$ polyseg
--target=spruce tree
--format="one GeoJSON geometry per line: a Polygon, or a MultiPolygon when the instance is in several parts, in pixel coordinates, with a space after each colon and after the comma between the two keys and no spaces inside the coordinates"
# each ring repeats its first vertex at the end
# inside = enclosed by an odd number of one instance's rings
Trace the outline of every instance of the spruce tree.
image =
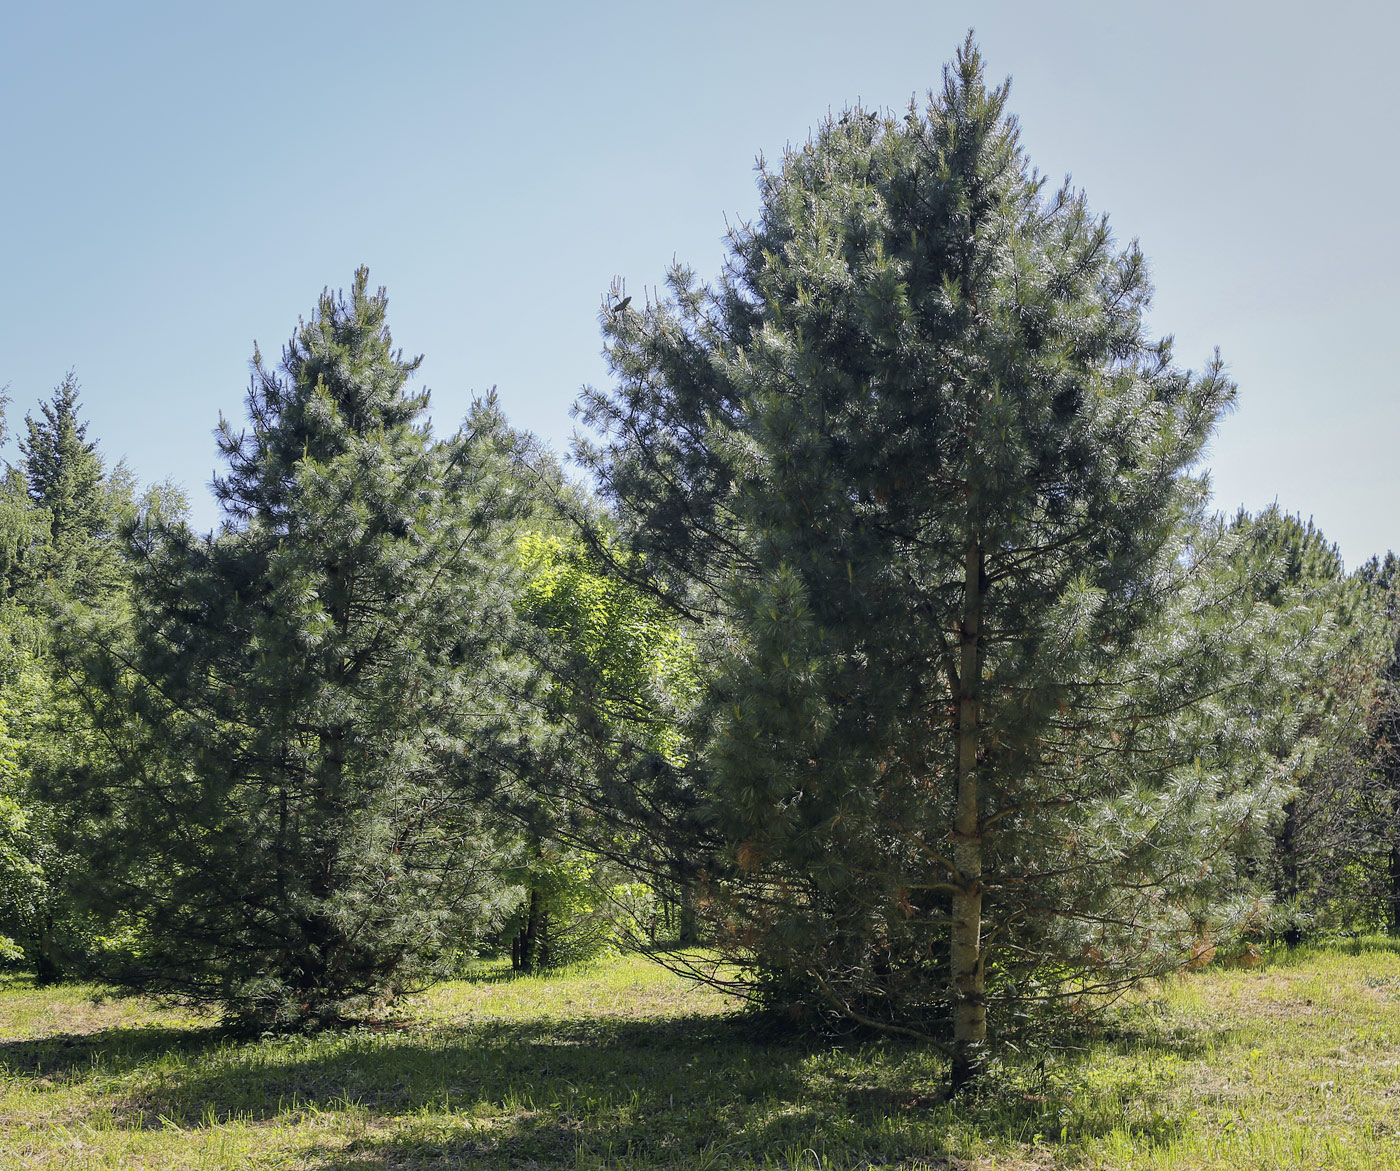
{"type": "MultiPolygon", "coordinates": [[[[36,781],[50,760],[67,759],[67,748],[90,732],[81,712],[64,707],[51,687],[50,629],[64,607],[120,607],[124,599],[125,576],[115,538],[120,507],[132,490],[129,474],[121,465],[109,476],[78,415],[77,383],[71,372],[41,409],[41,421],[27,417],[20,466],[7,465],[0,483],[0,738],[6,746],[0,772],[0,804],[11,803],[8,850],[10,874],[0,897],[0,935],[8,935],[42,984],[75,974],[92,951],[102,925],[83,915],[64,893],[64,878],[82,872],[83,860],[62,849],[56,833],[60,810],[44,798],[36,781]]],[[[0,439],[8,431],[0,416],[0,439]]]]}
{"type": "Polygon", "coordinates": [[[136,578],[129,629],[91,630],[62,650],[69,680],[87,697],[107,749],[77,766],[65,784],[85,815],[98,899],[129,927],[133,943],[115,976],[124,984],[223,1004],[230,1017],[258,1029],[332,1023],[441,970],[496,923],[505,903],[500,874],[514,859],[490,818],[466,796],[463,782],[482,770],[481,747],[515,725],[504,690],[513,669],[502,645],[513,618],[516,524],[523,510],[516,438],[491,400],[478,403],[457,435],[437,441],[422,418],[429,395],[406,388],[417,366],[392,347],[383,290],[371,293],[362,267],[348,297],[326,293],[283,351],[280,372],[254,354],[246,430],[222,421],[217,436],[228,470],[214,482],[227,519],[207,537],[149,518],[135,530],[136,578]]]}
{"type": "Polygon", "coordinates": [[[1276,814],[1284,786],[1248,749],[1249,728],[1227,723],[1224,696],[1267,712],[1261,689],[1271,671],[1254,657],[1242,586],[1205,571],[1217,551],[1196,541],[1208,488],[1190,469],[1235,392],[1216,359],[1200,374],[1176,366],[1169,341],[1147,337],[1148,272],[1136,243],[1121,247],[1078,190],[1049,188],[1027,163],[1005,86],[986,88],[980,56],[969,39],[926,106],[895,117],[853,107],[760,175],[761,215],[730,233],[731,257],[718,287],[703,287],[683,266],[672,270],[668,296],[638,306],[615,294],[601,314],[616,388],[585,392],[580,413],[603,437],[579,448],[617,510],[634,560],[616,566],[695,622],[704,660],[716,664],[692,759],[726,849],[712,859],[709,906],[720,941],[781,1002],[822,1004],[862,1023],[947,1045],[955,1086],[974,1076],[985,1054],[990,1005],[1003,1032],[1016,1012],[1174,967],[1248,914],[1249,899],[1230,901],[1234,849],[1276,814]]]}
{"type": "Polygon", "coordinates": [[[26,435],[19,441],[30,498],[47,518],[48,533],[39,551],[38,576],[65,597],[91,602],[114,589],[121,575],[120,556],[116,547],[111,508],[107,508],[103,462],[95,442],[87,440],[87,424],[79,418],[79,385],[72,370],[54,391],[50,401],[40,404],[40,418],[25,418],[26,435]]]}

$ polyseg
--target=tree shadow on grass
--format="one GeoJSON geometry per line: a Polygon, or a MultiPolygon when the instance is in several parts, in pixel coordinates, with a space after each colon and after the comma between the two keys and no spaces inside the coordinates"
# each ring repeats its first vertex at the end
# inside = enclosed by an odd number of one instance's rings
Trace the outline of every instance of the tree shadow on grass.
{"type": "MultiPolygon", "coordinates": [[[[589,1017],[513,1020],[475,1017],[451,1026],[422,1022],[248,1041],[218,1027],[131,1026],[0,1043],[0,1064],[24,1078],[127,1078],[126,1086],[104,1094],[103,1108],[118,1126],[175,1125],[194,1130],[232,1122],[299,1124],[303,1116],[338,1115],[332,1128],[315,1127],[303,1165],[315,1171],[377,1171],[390,1168],[565,1166],[617,1163],[650,1166],[798,1165],[816,1151],[825,1167],[949,1162],[949,1133],[972,1129],[989,1143],[1022,1144],[1038,1133],[1055,1135],[1083,1086],[1082,1067],[1105,1052],[1143,1061],[1138,1090],[1153,1095],[1151,1067],[1158,1057],[1190,1060],[1220,1043],[1220,1030],[1194,1029],[1178,1034],[1148,1013],[1120,1019],[1114,1028],[1050,1039],[1055,1048],[1003,1053],[996,1077],[985,1091],[948,1103],[939,1093],[947,1067],[930,1049],[895,1041],[832,1040],[797,1033],[759,1015],[680,1015],[644,1020],[589,1017]]],[[[1172,1120],[1154,1108],[1125,1123],[1122,1110],[1079,1111],[1086,1135],[1118,1127],[1169,1135],[1172,1120]]]]}
{"type": "MultiPolygon", "coordinates": [[[[1052,1079],[1031,1055],[1006,1061],[988,1091],[947,1103],[939,1092],[947,1067],[927,1048],[891,1041],[838,1048],[810,1034],[784,1035],[751,1015],[684,1016],[645,1021],[587,1018],[518,1021],[474,1020],[459,1026],[414,1026],[228,1044],[214,1030],[151,1038],[140,1048],[109,1034],[92,1040],[118,1048],[103,1058],[131,1067],[175,1047],[197,1059],[174,1063],[126,1097],[116,1119],[138,1127],[157,1117],[190,1129],[233,1122],[297,1122],[296,1114],[341,1113],[336,1139],[306,1153],[305,1165],[316,1171],[360,1171],[392,1167],[553,1166],[615,1162],[643,1166],[723,1166],[800,1162],[804,1149],[820,1153],[826,1167],[916,1160],[943,1161],[949,1129],[974,1127],[989,1140],[1024,1142],[1037,1132],[1059,1133],[1059,1120],[1076,1091],[1076,1069],[1091,1053],[1061,1059],[1052,1079]]],[[[1095,1048],[1186,1057],[1206,1049],[1211,1037],[1174,1038],[1159,1031],[1120,1030],[1114,1038],[1092,1041],[1095,1048]]],[[[1106,1113],[1103,1128],[1124,1123],[1106,1113]]]]}
{"type": "Polygon", "coordinates": [[[762,1059],[766,1077],[783,1087],[783,1073],[814,1050],[812,1044],[750,1044],[744,1024],[732,1017],[684,1016],[653,1022],[577,1019],[472,1022],[463,1026],[389,1030],[357,1029],[305,1038],[267,1039],[213,1053],[196,1068],[182,1069],[143,1096],[139,1108],[189,1126],[230,1119],[269,1120],[291,1108],[361,1108],[382,1116],[442,1111],[498,1113],[515,1109],[532,1110],[547,1099],[556,1108],[614,1100],[620,1091],[639,1100],[676,1093],[677,1083],[697,1074],[732,1076],[748,1061],[762,1059]]]}
{"type": "Polygon", "coordinates": [[[220,1026],[196,1027],[177,1027],[143,1024],[110,1027],[87,1033],[56,1033],[33,1039],[0,1042],[0,1066],[18,1076],[73,1080],[100,1068],[104,1073],[120,1075],[168,1055],[195,1056],[226,1043],[231,1035],[220,1026]]]}

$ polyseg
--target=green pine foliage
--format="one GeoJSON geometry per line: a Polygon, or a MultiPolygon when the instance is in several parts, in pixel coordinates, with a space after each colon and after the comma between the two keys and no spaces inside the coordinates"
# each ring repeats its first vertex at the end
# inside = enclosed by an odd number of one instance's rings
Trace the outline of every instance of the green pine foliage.
{"type": "Polygon", "coordinates": [[[482,786],[486,746],[518,726],[509,690],[518,671],[504,648],[513,621],[519,527],[527,510],[518,467],[520,444],[491,399],[478,403],[457,435],[435,440],[423,418],[429,395],[406,388],[417,366],[392,347],[383,290],[371,294],[361,268],[348,298],[327,292],[284,350],[280,371],[254,356],[246,431],[222,422],[217,436],[228,470],[214,484],[227,518],[219,532],[204,537],[148,514],[134,531],[135,587],[130,618],[73,630],[60,649],[68,684],[88,706],[103,743],[53,783],[80,814],[75,829],[92,861],[92,899],[128,929],[129,942],[112,974],[123,985],[213,1002],[246,1027],[279,1029],[333,1023],[446,970],[499,922],[509,900],[501,875],[513,860],[511,840],[465,792],[482,786]]]}
{"type": "Polygon", "coordinates": [[[32,813],[27,809],[16,752],[19,746],[13,733],[13,711],[4,698],[0,698],[0,964],[24,958],[24,940],[36,918],[44,887],[40,858],[42,846],[35,838],[32,813]]]}
{"type": "Polygon", "coordinates": [[[696,769],[725,848],[712,859],[708,905],[720,941],[772,998],[950,1046],[956,1083],[975,1072],[989,1031],[1007,1033],[1023,1013],[1177,967],[1258,912],[1233,870],[1239,847],[1263,834],[1285,796],[1285,775],[1262,764],[1259,727],[1235,719],[1245,709],[1270,713],[1278,666],[1260,647],[1270,615],[1249,613],[1242,584],[1214,571],[1228,549],[1199,537],[1207,485],[1190,471],[1234,391],[1217,360],[1196,374],[1175,365],[1169,340],[1147,337],[1148,270],[1136,243],[1121,247],[1080,191],[1049,188],[1026,161],[1004,87],[986,88],[980,56],[969,40],[927,106],[896,116],[852,108],[760,175],[761,215],[732,232],[724,280],[711,289],[677,266],[666,297],[636,307],[615,295],[602,314],[616,389],[586,392],[580,412],[603,436],[579,450],[619,512],[630,552],[656,594],[703,626],[704,657],[721,665],[710,681],[696,769]]]}
{"type": "Polygon", "coordinates": [[[1400,557],[1390,550],[1383,558],[1373,556],[1355,575],[1365,586],[1371,603],[1383,619],[1387,641],[1377,672],[1371,707],[1365,723],[1364,745],[1359,755],[1360,782],[1356,786],[1356,821],[1362,831],[1347,841],[1345,861],[1372,922],[1380,922],[1393,935],[1400,935],[1400,557]]]}
{"type": "Polygon", "coordinates": [[[1273,832],[1272,850],[1255,866],[1271,892],[1270,930],[1294,946],[1306,935],[1349,927],[1375,928],[1358,882],[1357,858],[1374,851],[1365,811],[1370,784],[1365,733],[1391,631],[1374,592],[1361,575],[1347,576],[1337,549],[1312,522],[1282,513],[1275,504],[1254,516],[1241,511],[1228,528],[1241,539],[1238,550],[1252,603],[1270,607],[1277,615],[1275,657],[1289,663],[1288,688],[1280,703],[1292,716],[1280,726],[1285,735],[1266,750],[1287,774],[1293,786],[1273,832]]]}

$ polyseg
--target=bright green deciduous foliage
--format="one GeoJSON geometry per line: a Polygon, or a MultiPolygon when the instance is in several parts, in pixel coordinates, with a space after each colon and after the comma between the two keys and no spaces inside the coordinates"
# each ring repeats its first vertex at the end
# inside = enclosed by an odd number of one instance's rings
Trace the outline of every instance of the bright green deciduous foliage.
{"type": "Polygon", "coordinates": [[[1207,487],[1188,473],[1234,391],[1216,362],[1199,375],[1174,366],[1169,343],[1146,336],[1147,268],[1135,244],[1121,248],[1078,191],[1048,190],[1026,161],[1002,86],[990,91],[970,41],[925,109],[894,117],[852,108],[760,176],[761,215],[734,231],[723,284],[707,289],[678,267],[660,304],[607,306],[603,318],[617,389],[587,393],[581,411],[605,438],[580,452],[596,472],[652,589],[705,626],[723,669],[710,685],[701,781],[728,852],[715,861],[711,907],[722,942],[784,1003],[818,1002],[866,1024],[947,1044],[957,1085],[976,1073],[988,1038],[1028,1007],[1180,965],[1196,943],[1248,909],[1225,906],[1240,838],[1262,832],[1282,799],[1282,777],[1263,772],[1248,728],[1222,724],[1226,695],[1268,711],[1262,688],[1274,670],[1256,654],[1238,582],[1217,589],[1213,549],[1192,545],[1207,487]]]}
{"type": "Polygon", "coordinates": [[[501,936],[508,942],[514,971],[533,972],[595,958],[615,942],[626,925],[618,922],[620,906],[615,905],[614,892],[620,893],[615,870],[601,857],[570,843],[536,840],[528,844],[507,878],[523,892],[517,908],[507,921],[501,936]]]}
{"type": "MultiPolygon", "coordinates": [[[[558,902],[586,905],[594,919],[602,887],[614,886],[625,872],[643,873],[664,902],[685,903],[688,882],[684,860],[675,853],[672,818],[683,815],[668,784],[684,770],[688,755],[683,720],[699,694],[697,654],[674,616],[652,598],[604,571],[604,561],[577,539],[537,532],[523,540],[520,551],[528,582],[520,597],[521,613],[535,633],[534,650],[549,682],[538,695],[554,733],[520,769],[533,811],[523,811],[539,843],[525,867],[528,909],[516,951],[528,968],[542,930],[536,922],[558,902]]],[[[618,553],[604,536],[604,557],[618,553]]],[[[563,929],[568,917],[555,912],[553,921],[563,929]]],[[[559,960],[566,950],[554,945],[551,953],[559,960]]]]}
{"type": "Polygon", "coordinates": [[[521,554],[529,581],[522,594],[522,608],[531,621],[558,636],[583,668],[570,678],[574,704],[590,703],[594,716],[615,729],[630,728],[638,744],[677,765],[684,757],[683,737],[678,727],[679,713],[694,700],[698,690],[696,654],[673,615],[652,598],[605,574],[603,565],[580,545],[537,532],[522,541],[521,554]],[[587,700],[582,696],[584,678],[589,682],[587,700]]]}
{"type": "Polygon", "coordinates": [[[280,373],[254,357],[247,432],[221,424],[218,440],[229,469],[214,485],[228,517],[219,533],[197,538],[183,525],[148,522],[137,530],[134,611],[128,629],[88,630],[94,653],[70,638],[61,653],[72,686],[87,698],[108,750],[83,762],[63,782],[83,817],[99,903],[126,917],[135,941],[115,977],[126,985],[221,1003],[230,1016],[255,1029],[333,1023],[440,971],[499,921],[506,897],[499,874],[513,859],[489,819],[464,793],[487,743],[514,727],[518,717],[505,693],[514,667],[502,649],[514,615],[517,521],[523,510],[516,437],[491,401],[478,403],[458,435],[436,441],[421,420],[429,395],[405,389],[417,365],[392,348],[383,292],[371,293],[361,268],[348,298],[327,293],[284,350],[280,373]]]}

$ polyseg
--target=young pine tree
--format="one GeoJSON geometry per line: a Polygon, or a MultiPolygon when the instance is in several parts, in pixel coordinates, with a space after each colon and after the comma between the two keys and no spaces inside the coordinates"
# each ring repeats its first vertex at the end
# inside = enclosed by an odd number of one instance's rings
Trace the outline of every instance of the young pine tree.
{"type": "Polygon", "coordinates": [[[384,293],[371,294],[361,268],[348,298],[326,294],[286,347],[279,372],[255,356],[245,432],[222,423],[217,436],[228,470],[214,484],[227,518],[219,533],[197,538],[185,526],[150,522],[137,529],[134,610],[128,629],[89,633],[95,653],[70,640],[61,657],[70,679],[90,703],[107,748],[80,763],[66,781],[83,814],[99,899],[128,929],[132,944],[117,975],[127,985],[221,1003],[231,1017],[258,1029],[333,1023],[435,972],[497,921],[503,895],[498,874],[512,861],[488,818],[454,784],[478,768],[478,748],[513,722],[505,690],[512,667],[501,646],[512,619],[515,524],[523,506],[513,436],[492,401],[477,404],[460,433],[438,442],[421,420],[429,395],[406,389],[417,364],[392,349],[384,293]]]}
{"type": "Polygon", "coordinates": [[[580,450],[615,506],[650,587],[702,626],[706,660],[718,663],[694,759],[728,851],[715,861],[710,903],[719,937],[780,1001],[825,1003],[851,1019],[947,1045],[957,1086],[977,1072],[990,1034],[1026,1007],[1173,967],[1221,920],[1239,836],[1262,830],[1281,797],[1225,716],[1222,698],[1256,689],[1269,673],[1245,655],[1251,619],[1200,570],[1209,553],[1190,544],[1207,490],[1189,471],[1234,391],[1216,362],[1199,375],[1174,366],[1169,343],[1146,336],[1147,268],[1135,244],[1121,248],[1078,191],[1048,189],[1026,161],[1004,87],[986,89],[979,54],[969,41],[926,108],[896,118],[853,108],[760,175],[761,215],[731,234],[732,258],[716,290],[675,269],[668,298],[640,309],[617,299],[602,314],[617,389],[586,393],[581,413],[605,438],[580,450]]]}

